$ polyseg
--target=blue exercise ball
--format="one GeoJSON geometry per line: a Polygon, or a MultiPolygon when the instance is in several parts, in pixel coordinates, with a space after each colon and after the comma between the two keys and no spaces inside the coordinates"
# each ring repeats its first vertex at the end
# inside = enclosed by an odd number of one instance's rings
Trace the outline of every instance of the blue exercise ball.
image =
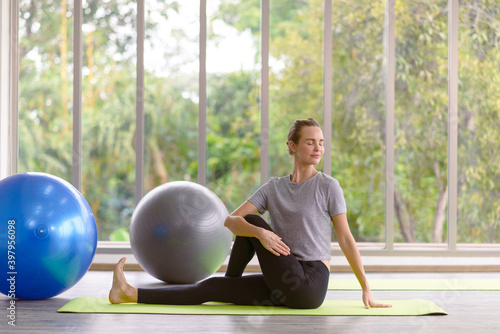
{"type": "Polygon", "coordinates": [[[0,180],[0,292],[12,298],[27,299],[46,299],[57,295],[70,288],[80,280],[90,267],[97,246],[97,230],[94,216],[87,202],[77,189],[61,178],[46,173],[21,173],[0,180]]]}
{"type": "Polygon", "coordinates": [[[130,228],[130,240],[133,253],[141,267],[151,275],[165,282],[179,284],[196,282],[209,276],[219,269],[229,252],[232,240],[232,233],[224,225],[224,220],[228,215],[228,211],[222,201],[209,189],[196,183],[185,181],[175,181],[158,186],[145,195],[138,204],[132,216],[130,228]]]}

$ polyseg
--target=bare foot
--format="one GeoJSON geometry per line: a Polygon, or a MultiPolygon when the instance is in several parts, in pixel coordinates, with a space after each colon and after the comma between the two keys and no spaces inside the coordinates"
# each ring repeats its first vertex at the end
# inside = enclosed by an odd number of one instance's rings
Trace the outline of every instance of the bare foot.
{"type": "Polygon", "coordinates": [[[124,275],[123,270],[124,265],[126,258],[124,257],[115,265],[113,273],[113,282],[112,287],[109,294],[109,301],[113,304],[126,303],[133,302],[137,302],[138,290],[132,286],[128,284],[124,275]]]}

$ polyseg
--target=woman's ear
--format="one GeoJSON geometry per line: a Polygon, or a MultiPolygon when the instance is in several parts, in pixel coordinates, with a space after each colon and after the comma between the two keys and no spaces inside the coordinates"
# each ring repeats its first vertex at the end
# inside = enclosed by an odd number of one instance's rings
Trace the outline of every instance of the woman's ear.
{"type": "Polygon", "coordinates": [[[296,151],[296,145],[293,141],[289,141],[289,147],[292,152],[293,155],[296,151]]]}

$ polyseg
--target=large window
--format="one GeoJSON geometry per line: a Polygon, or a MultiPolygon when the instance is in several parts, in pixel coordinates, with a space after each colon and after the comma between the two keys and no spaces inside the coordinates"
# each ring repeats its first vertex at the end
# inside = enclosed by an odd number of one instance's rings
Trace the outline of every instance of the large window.
{"type": "Polygon", "coordinates": [[[114,240],[123,222],[129,221],[134,206],[135,156],[133,141],[135,129],[135,100],[136,82],[135,77],[136,51],[135,44],[136,36],[134,23],[136,15],[135,2],[123,0],[110,2],[85,2],[83,8],[82,40],[83,44],[82,93],[82,193],[90,204],[96,218],[100,240],[114,240]]]}
{"type": "Polygon", "coordinates": [[[286,142],[289,129],[295,119],[312,117],[321,122],[323,112],[322,108],[323,100],[322,32],[323,12],[322,1],[314,0],[308,1],[270,1],[270,25],[269,34],[270,38],[269,53],[269,127],[273,130],[269,132],[269,155],[273,158],[269,160],[270,176],[283,176],[292,172],[293,164],[293,158],[289,157],[286,142]]]}
{"type": "Polygon", "coordinates": [[[396,65],[395,80],[395,175],[396,184],[394,198],[395,206],[395,242],[423,242],[442,243],[446,237],[445,233],[448,195],[447,174],[447,162],[448,80],[447,1],[411,0],[413,1],[396,1],[395,6],[396,65]]]}
{"type": "Polygon", "coordinates": [[[385,145],[385,111],[384,50],[383,46],[385,1],[351,1],[335,0],[333,4],[333,34],[332,75],[333,79],[332,94],[332,174],[341,182],[348,207],[348,218],[355,240],[371,242],[385,242],[385,159],[384,155],[385,145]]]}
{"type": "Polygon", "coordinates": [[[19,2],[19,95],[18,99],[19,121],[19,172],[36,171],[54,174],[70,182],[72,178],[71,174],[72,152],[72,101],[73,87],[72,80],[73,76],[72,59],[73,49],[72,36],[73,30],[71,5],[65,0],[53,1],[47,4],[41,2],[25,0],[19,2]]]}
{"type": "Polygon", "coordinates": [[[259,16],[247,17],[248,14],[260,13],[260,2],[252,2],[244,9],[240,9],[237,4],[207,1],[207,59],[206,63],[207,79],[207,187],[216,193],[226,205],[227,209],[231,212],[247,199],[260,184],[259,159],[259,137],[260,133],[259,100],[259,84],[261,65],[259,59],[260,22],[259,16]]]}
{"type": "Polygon", "coordinates": [[[482,1],[460,0],[459,59],[459,92],[458,185],[458,241],[462,243],[500,243],[500,238],[500,159],[500,85],[500,44],[499,40],[500,22],[500,4],[496,1],[482,1]]]}
{"type": "Polygon", "coordinates": [[[198,128],[197,124],[198,114],[198,73],[199,15],[199,1],[166,2],[158,1],[146,1],[146,39],[144,56],[145,60],[145,140],[144,183],[146,192],[161,184],[171,181],[183,180],[196,182],[198,164],[197,155],[198,128]]]}
{"type": "Polygon", "coordinates": [[[500,6],[495,0],[379,0],[375,1],[313,0],[270,1],[266,0],[147,0],[86,0],[82,2],[83,21],[79,27],[72,26],[78,2],[64,0],[41,2],[19,0],[19,171],[44,171],[71,181],[73,157],[79,152],[73,149],[73,88],[73,75],[81,71],[82,129],[82,191],[97,216],[100,240],[128,240],[128,225],[138,196],[165,182],[184,180],[202,183],[215,192],[232,212],[269,176],[282,176],[290,173],[294,162],[287,154],[285,142],[290,125],[297,118],[315,117],[330,132],[331,148],[317,169],[329,171],[343,186],[351,228],[357,240],[384,245],[432,244],[443,250],[457,243],[497,243],[500,239],[500,153],[500,104],[500,45],[500,6]],[[82,47],[72,45],[74,28],[82,30],[82,47]],[[458,148],[453,148],[456,122],[453,115],[458,110],[458,148]],[[140,103],[144,102],[144,133],[139,127],[140,103]],[[454,181],[450,166],[458,160],[458,178],[454,181]],[[145,23],[145,37],[137,33],[142,18],[145,23]],[[76,56],[83,58],[82,68],[73,68],[76,56]],[[454,79],[456,71],[450,59],[458,59],[458,81],[454,79]],[[458,102],[450,99],[458,84],[458,102]],[[136,50],[144,41],[144,54],[136,50]],[[144,72],[137,64],[144,58],[144,72]],[[460,3],[459,12],[449,11],[460,3]],[[137,159],[143,149],[145,159],[137,159]],[[458,33],[458,48],[453,38],[458,33]],[[331,54],[331,62],[324,57],[331,54]]]}

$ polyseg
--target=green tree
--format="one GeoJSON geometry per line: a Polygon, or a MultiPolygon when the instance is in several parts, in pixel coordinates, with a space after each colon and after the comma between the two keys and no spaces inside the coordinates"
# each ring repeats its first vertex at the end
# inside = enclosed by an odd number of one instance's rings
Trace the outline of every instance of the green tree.
{"type": "Polygon", "coordinates": [[[500,173],[498,169],[500,162],[500,154],[497,148],[500,141],[500,92],[498,88],[500,84],[500,5],[495,1],[465,1],[460,1],[459,66],[459,133],[458,170],[459,174],[458,215],[458,241],[470,243],[498,243],[500,239],[500,173]]]}
{"type": "MultiPolygon", "coordinates": [[[[447,2],[424,1],[396,2],[396,182],[395,207],[398,236],[397,241],[442,242],[446,232],[446,217],[448,190],[447,179],[447,51],[447,2]]],[[[384,190],[385,112],[383,66],[383,20],[385,2],[359,2],[353,4],[342,1],[334,1],[333,98],[333,172],[345,185],[349,208],[349,219],[356,235],[363,240],[379,240],[383,239],[384,204],[384,190]]],[[[289,171],[290,162],[284,153],[285,149],[283,142],[291,120],[309,115],[321,119],[322,79],[322,66],[321,53],[316,51],[321,42],[322,1],[300,2],[288,2],[280,8],[271,7],[271,56],[283,64],[276,70],[270,69],[270,113],[272,133],[270,140],[273,176],[289,171]]],[[[476,94],[467,95],[467,102],[479,104],[490,122],[498,119],[498,98],[497,85],[486,84],[485,77],[498,81],[498,6],[489,2],[471,1],[461,5],[468,11],[461,24],[473,27],[469,40],[476,46],[460,51],[469,59],[475,59],[479,53],[481,64],[471,62],[459,70],[471,83],[476,94]],[[477,73],[476,65],[485,70],[485,76],[480,78],[465,73],[477,73]]],[[[497,189],[495,161],[497,156],[491,150],[497,140],[494,129],[467,144],[469,150],[485,147],[474,158],[473,168],[467,170],[468,180],[476,180],[474,190],[476,207],[488,208],[487,223],[480,224],[481,210],[470,212],[475,218],[474,238],[478,241],[492,240],[489,231],[498,230],[497,189]],[[488,201],[484,201],[484,194],[494,194],[488,201]]],[[[251,0],[227,4],[220,16],[240,30],[250,27],[258,39],[258,16],[254,10],[247,10],[252,4],[251,0]]],[[[460,176],[464,191],[472,187],[464,184],[465,176],[460,176]]],[[[461,205],[465,208],[471,202],[464,199],[461,205]]]]}
{"type": "Polygon", "coordinates": [[[396,7],[396,99],[395,104],[396,136],[395,140],[396,170],[395,210],[401,239],[407,242],[442,242],[446,215],[446,207],[448,195],[447,174],[447,115],[448,111],[447,76],[447,2],[417,1],[413,2],[397,2],[396,7]]]}
{"type": "MultiPolygon", "coordinates": [[[[445,238],[448,189],[447,178],[448,67],[447,1],[396,1],[396,183],[395,206],[398,242],[442,242],[445,238]]],[[[127,238],[124,231],[134,207],[135,157],[135,31],[136,3],[130,0],[96,1],[85,1],[84,14],[83,124],[84,136],[83,192],[98,218],[100,240],[127,238]]],[[[357,240],[382,241],[384,237],[385,201],[385,95],[383,42],[385,1],[333,1],[333,48],[332,173],[341,182],[348,205],[348,218],[357,240]]],[[[494,0],[462,0],[460,4],[459,101],[459,242],[498,242],[500,235],[499,143],[500,103],[499,5],[494,0]]],[[[43,171],[71,180],[72,142],[72,5],[64,0],[20,2],[20,102],[20,171],[43,171]]],[[[311,116],[321,121],[323,110],[323,1],[319,0],[270,1],[270,128],[269,139],[271,176],[278,176],[291,172],[292,160],[286,153],[286,137],[292,120],[311,116]]],[[[236,71],[231,73],[209,75],[207,107],[207,165],[208,187],[217,193],[232,211],[259,185],[260,127],[260,97],[259,74],[252,71],[236,71]]],[[[193,60],[182,57],[167,75],[147,70],[145,81],[146,136],[145,185],[147,191],[160,184],[175,180],[197,181],[198,102],[197,73],[184,74],[177,68],[193,60]]],[[[216,16],[209,20],[222,20],[241,32],[250,28],[257,47],[260,42],[260,0],[222,1],[216,16]]],[[[179,11],[181,3],[159,0],[149,3],[146,42],[154,44],[161,33],[159,17],[168,24],[170,14],[179,11]]],[[[167,45],[164,57],[172,61],[180,49],[167,45]]],[[[177,42],[191,42],[186,31],[174,31],[177,42]]]]}
{"type": "Polygon", "coordinates": [[[207,172],[208,188],[215,192],[223,201],[231,212],[250,196],[260,184],[260,166],[259,143],[260,124],[255,116],[259,114],[258,97],[255,90],[258,74],[253,72],[240,71],[234,73],[220,74],[209,77],[208,82],[207,120],[208,124],[207,139],[207,172]]]}

